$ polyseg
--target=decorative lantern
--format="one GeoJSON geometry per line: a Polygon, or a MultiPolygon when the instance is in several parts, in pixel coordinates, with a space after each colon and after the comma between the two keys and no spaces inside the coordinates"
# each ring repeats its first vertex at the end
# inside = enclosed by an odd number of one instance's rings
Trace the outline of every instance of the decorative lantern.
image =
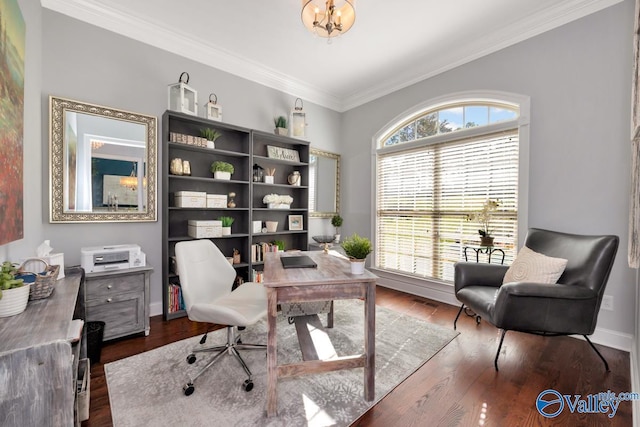
{"type": "Polygon", "coordinates": [[[306,114],[303,109],[303,103],[301,99],[297,98],[295,102],[294,108],[291,112],[290,122],[291,136],[297,138],[306,138],[306,114]],[[298,106],[298,101],[300,102],[300,106],[298,106]]]}
{"type": "Polygon", "coordinates": [[[205,104],[206,110],[206,118],[210,120],[222,121],[222,107],[217,104],[217,95],[211,93],[209,97],[209,103],[205,104]],[[212,101],[212,95],[214,98],[212,101]]]}
{"type": "Polygon", "coordinates": [[[182,72],[179,78],[179,82],[168,86],[168,92],[169,110],[176,111],[193,115],[197,115],[197,92],[188,85],[189,79],[189,74],[186,72],[182,72]],[[186,76],[186,81],[183,81],[183,76],[186,76]]]}
{"type": "Polygon", "coordinates": [[[264,169],[260,166],[258,164],[254,164],[253,169],[253,181],[256,182],[262,182],[263,180],[264,173],[264,169]]]}

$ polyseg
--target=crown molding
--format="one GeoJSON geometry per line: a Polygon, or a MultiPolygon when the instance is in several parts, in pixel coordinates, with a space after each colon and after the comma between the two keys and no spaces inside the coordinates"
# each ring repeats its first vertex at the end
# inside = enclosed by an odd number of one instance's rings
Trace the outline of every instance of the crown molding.
{"type": "Polygon", "coordinates": [[[318,104],[330,109],[340,111],[341,101],[338,97],[291,76],[286,75],[255,61],[220,48],[175,30],[168,29],[160,24],[129,15],[118,9],[88,0],[41,0],[42,6],[48,9],[144,43],[263,85],[318,104]]]}
{"type": "Polygon", "coordinates": [[[308,83],[267,67],[252,60],[189,36],[176,30],[172,30],[151,21],[128,15],[123,11],[89,0],[40,0],[43,7],[187,58],[246,79],[339,112],[344,112],[411,85],[568,23],[616,4],[624,0],[574,0],[559,2],[540,12],[518,21],[451,51],[436,62],[430,60],[425,69],[407,71],[377,85],[369,86],[367,90],[351,94],[343,98],[308,83]]]}
{"type": "Polygon", "coordinates": [[[536,14],[506,26],[499,30],[484,37],[479,38],[457,49],[450,50],[448,55],[439,57],[435,61],[431,57],[427,69],[418,72],[411,70],[404,73],[395,73],[393,79],[386,79],[384,83],[370,87],[366,90],[348,96],[342,100],[342,111],[346,111],[419,82],[498,51],[528,39],[619,3],[624,0],[574,0],[566,2],[561,2],[536,14]]]}

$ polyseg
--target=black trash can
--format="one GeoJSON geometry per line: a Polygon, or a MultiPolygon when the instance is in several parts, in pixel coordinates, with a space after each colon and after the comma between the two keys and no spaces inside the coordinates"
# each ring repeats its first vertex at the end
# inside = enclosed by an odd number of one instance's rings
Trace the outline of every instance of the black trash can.
{"type": "Polygon", "coordinates": [[[87,335],[87,356],[92,364],[100,362],[101,353],[104,331],[105,326],[105,322],[99,321],[92,321],[85,324],[87,335]]]}

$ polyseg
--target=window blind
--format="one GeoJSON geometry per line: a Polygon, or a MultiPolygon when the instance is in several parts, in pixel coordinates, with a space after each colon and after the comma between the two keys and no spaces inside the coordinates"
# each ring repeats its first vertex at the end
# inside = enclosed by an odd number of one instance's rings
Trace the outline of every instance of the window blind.
{"type": "Polygon", "coordinates": [[[518,164],[518,136],[517,129],[482,136],[438,143],[377,155],[376,240],[376,268],[448,281],[453,281],[453,264],[463,258],[463,247],[479,244],[478,224],[468,220],[469,216],[480,209],[487,199],[499,200],[499,207],[492,219],[490,226],[496,245],[505,251],[505,264],[515,257],[517,237],[518,164]]]}

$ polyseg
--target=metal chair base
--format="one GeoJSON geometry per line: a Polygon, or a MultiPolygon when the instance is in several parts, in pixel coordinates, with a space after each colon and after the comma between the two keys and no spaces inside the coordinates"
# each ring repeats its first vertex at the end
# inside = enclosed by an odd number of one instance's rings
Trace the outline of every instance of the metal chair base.
{"type": "MultiPolygon", "coordinates": [[[[195,376],[191,377],[189,382],[183,388],[186,395],[192,394],[194,390],[193,382],[198,378],[213,365],[226,353],[234,356],[237,361],[238,361],[248,377],[243,384],[244,391],[250,391],[253,387],[252,378],[252,374],[246,363],[237,350],[266,350],[267,346],[260,344],[246,344],[241,342],[240,335],[235,335],[235,326],[227,326],[227,343],[223,345],[211,347],[198,347],[194,348],[187,358],[188,363],[194,363],[196,359],[195,353],[217,352],[211,359],[195,376]]],[[[207,334],[200,343],[203,343],[207,334]]]]}

